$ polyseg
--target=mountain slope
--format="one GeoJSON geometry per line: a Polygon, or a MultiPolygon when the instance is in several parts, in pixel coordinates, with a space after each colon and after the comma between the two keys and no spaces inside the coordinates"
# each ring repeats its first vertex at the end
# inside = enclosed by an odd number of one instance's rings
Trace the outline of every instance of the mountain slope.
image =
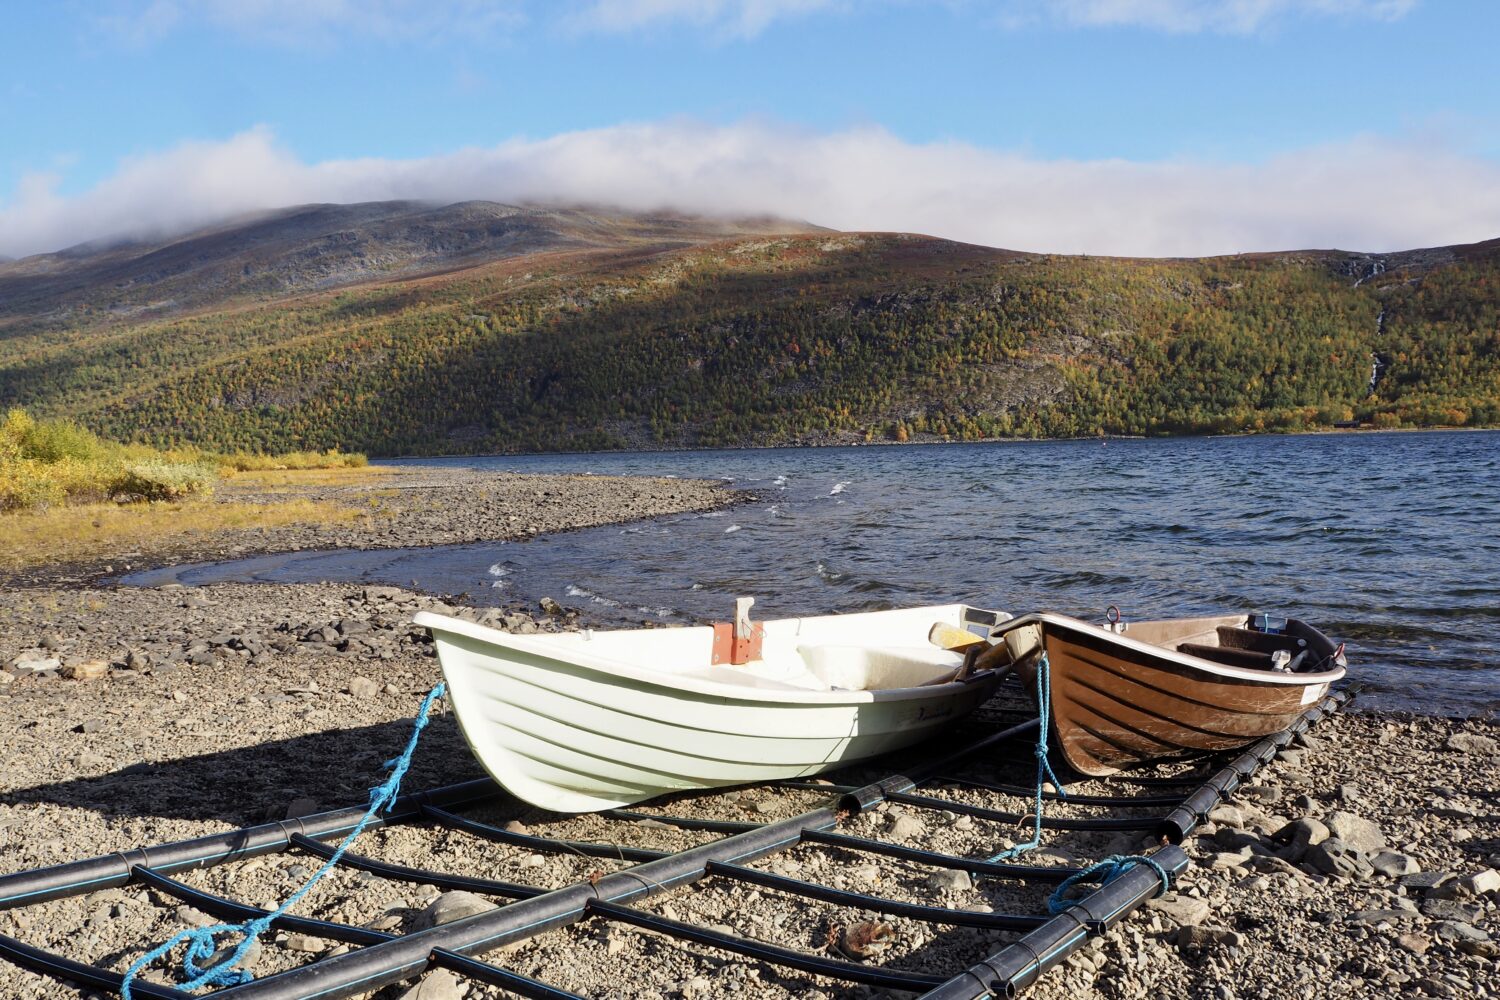
{"type": "Polygon", "coordinates": [[[487,202],[467,202],[441,206],[412,202],[384,202],[349,205],[309,205],[243,218],[165,241],[83,246],[0,264],[0,330],[97,324],[114,320],[158,317],[241,300],[263,300],[311,290],[434,271],[547,250],[646,245],[662,250],[736,235],[811,231],[815,228],[782,220],[721,220],[665,214],[642,216],[578,208],[520,207],[487,202]]]}
{"type": "Polygon", "coordinates": [[[1385,426],[1500,424],[1500,242],[1379,256],[1322,251],[1192,260],[1070,258],[1009,252],[902,234],[797,233],[712,239],[712,226],[682,219],[666,235],[654,221],[618,216],[592,226],[565,213],[527,241],[433,235],[422,245],[449,245],[443,271],[261,301],[237,284],[225,303],[163,320],[94,313],[89,322],[59,328],[29,316],[0,342],[0,402],[74,416],[113,436],[241,449],[346,448],[384,454],[1122,433],[1145,434],[1312,428],[1357,418],[1385,426]]]}

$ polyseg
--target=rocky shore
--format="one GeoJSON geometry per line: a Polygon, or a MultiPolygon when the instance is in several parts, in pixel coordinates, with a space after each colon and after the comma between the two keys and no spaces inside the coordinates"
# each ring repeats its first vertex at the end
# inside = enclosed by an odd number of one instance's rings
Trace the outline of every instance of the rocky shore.
{"type": "MultiPolygon", "coordinates": [[[[415,610],[447,608],[442,598],[388,587],[231,585],[142,589],[50,585],[7,589],[0,635],[0,874],[361,802],[408,734],[412,713],[439,676],[426,634],[409,623],[415,610]]],[[[1029,994],[1043,999],[1168,997],[1230,1000],[1411,995],[1450,998],[1500,997],[1500,734],[1493,722],[1354,713],[1329,717],[1260,772],[1185,845],[1195,865],[1177,885],[1044,978],[1029,994]]],[[[618,925],[591,921],[489,956],[505,966],[588,996],[895,998],[904,994],[837,983],[618,925]]],[[[848,929],[865,920],[882,929],[867,959],[919,971],[950,972],[995,950],[1011,934],[920,924],[714,880],[649,898],[646,909],[800,949],[847,948],[848,929]]],[[[128,886],[0,913],[0,934],[120,970],[155,943],[208,917],[150,890],[128,886]]],[[[755,863],[772,871],[879,895],[950,907],[1038,912],[1047,887],[993,883],[873,856],[845,855],[804,845],[755,863]]],[[[606,859],[541,854],[444,830],[406,827],[368,832],[357,850],[387,860],[554,888],[624,867],[606,859]]],[[[296,912],[398,932],[442,922],[503,901],[337,871],[296,912]]],[[[853,818],[850,833],[979,857],[1014,841],[1015,827],[892,806],[853,818]]],[[[475,816],[549,836],[679,849],[715,836],[655,824],[546,814],[501,799],[475,816]]],[[[286,897],[316,864],[293,852],[184,874],[190,884],[266,906],[286,897]]],[[[751,788],[645,808],[755,821],[782,818],[818,803],[819,793],[751,788]]],[[[413,790],[482,776],[448,713],[440,712],[428,728],[405,787],[413,790]]],[[[1071,864],[1141,847],[1134,835],[1055,831],[1032,860],[1071,864]]],[[[451,610],[515,632],[557,630],[589,622],[550,601],[546,606],[451,610]]],[[[274,933],[255,952],[257,975],[291,967],[342,947],[307,935],[274,933]]],[[[436,971],[419,983],[383,989],[378,1000],[486,1000],[507,995],[436,971]]],[[[0,962],[0,998],[57,1000],[88,994],[0,962]]],[[[480,504],[490,527],[568,525],[563,497],[518,515],[480,504]]],[[[651,488],[679,491],[675,504],[724,497],[672,479],[651,488]]],[[[447,517],[417,491],[403,497],[411,517],[447,517]]],[[[583,496],[620,496],[619,480],[580,484],[583,496]]],[[[977,803],[1015,810],[1022,801],[999,793],[976,793],[977,803]]],[[[1083,792],[1119,791],[1105,781],[1076,785],[1083,792]]],[[[450,531],[481,530],[462,520],[446,520],[450,531]]],[[[1062,814],[1086,815],[1087,807],[1058,804],[1062,814]]],[[[608,516],[605,499],[581,518],[608,516]]]]}
{"type": "Polygon", "coordinates": [[[672,514],[715,509],[743,501],[749,495],[713,481],[671,478],[509,473],[423,466],[372,469],[354,480],[301,486],[296,477],[272,484],[254,475],[227,480],[207,502],[213,504],[281,504],[290,501],[312,501],[329,505],[343,516],[257,529],[224,528],[188,535],[165,534],[125,550],[108,553],[84,564],[50,566],[27,571],[4,583],[22,586],[85,584],[118,572],[185,563],[233,559],[262,554],[336,548],[380,549],[524,539],[537,535],[672,514]]]}

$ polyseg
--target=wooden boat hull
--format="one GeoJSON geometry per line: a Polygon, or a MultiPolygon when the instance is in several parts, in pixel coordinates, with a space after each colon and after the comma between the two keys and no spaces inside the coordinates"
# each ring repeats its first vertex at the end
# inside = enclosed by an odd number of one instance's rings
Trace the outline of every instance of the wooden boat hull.
{"type": "Polygon", "coordinates": [[[1287,673],[1231,667],[1127,637],[1136,633],[1145,637],[1175,624],[1178,639],[1211,637],[1218,626],[1239,627],[1247,620],[1244,615],[1173,622],[1134,622],[1125,634],[1059,615],[1034,615],[1013,620],[1017,624],[1033,621],[1040,625],[1050,671],[1052,738],[1072,769],[1087,776],[1103,776],[1145,761],[1235,748],[1283,730],[1345,674],[1341,654],[1320,632],[1293,621],[1326,669],[1303,673],[1287,673]]]}
{"type": "MultiPolygon", "coordinates": [[[[927,740],[990,697],[998,677],[981,675],[970,680],[887,690],[812,690],[749,674],[733,667],[709,667],[712,628],[518,637],[458,619],[423,613],[416,620],[432,630],[453,709],[468,744],[488,772],[512,794],[543,809],[577,813],[621,806],[673,792],[808,776],[927,740]],[[647,649],[665,665],[692,664],[694,669],[656,671],[639,667],[639,655],[647,649]]],[[[876,643],[919,641],[937,616],[962,624],[964,606],[765,622],[766,660],[854,634],[876,643]]],[[[912,651],[938,665],[962,662],[954,653],[912,651]]]]}

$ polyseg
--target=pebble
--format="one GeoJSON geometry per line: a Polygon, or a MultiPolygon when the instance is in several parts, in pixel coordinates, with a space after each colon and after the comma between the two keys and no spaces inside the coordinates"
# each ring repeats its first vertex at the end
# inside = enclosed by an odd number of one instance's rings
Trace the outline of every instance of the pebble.
{"type": "Polygon", "coordinates": [[[683,983],[680,989],[681,994],[688,998],[694,998],[705,995],[712,989],[713,983],[707,977],[695,976],[683,983]]]}
{"type": "Polygon", "coordinates": [[[1462,903],[1455,900],[1427,898],[1420,905],[1421,913],[1432,919],[1470,924],[1478,922],[1482,918],[1484,911],[1480,905],[1462,903]]]}
{"type": "Polygon", "coordinates": [[[962,870],[943,869],[933,873],[927,878],[926,882],[930,889],[941,892],[949,892],[966,891],[973,888],[972,880],[969,874],[962,870]]]}
{"type": "Polygon", "coordinates": [[[100,659],[92,659],[69,663],[62,668],[62,677],[73,680],[95,680],[107,677],[110,671],[110,662],[100,659]]]}
{"type": "Polygon", "coordinates": [[[177,907],[174,911],[174,917],[179,921],[192,927],[206,927],[219,922],[216,918],[200,910],[184,904],[177,907]]]}
{"type": "Polygon", "coordinates": [[[417,984],[401,994],[397,1000],[463,1000],[467,993],[467,986],[453,973],[445,969],[435,969],[425,974],[417,984]]]}
{"type": "Polygon", "coordinates": [[[1163,914],[1180,926],[1191,926],[1200,924],[1208,919],[1211,911],[1209,905],[1205,900],[1182,896],[1176,893],[1168,893],[1162,896],[1148,900],[1147,907],[1163,914]]]}
{"type": "Polygon", "coordinates": [[[1376,824],[1351,812],[1345,811],[1335,811],[1323,819],[1331,837],[1338,839],[1350,847],[1361,852],[1369,853],[1385,848],[1387,844],[1384,834],[1376,824]]]}
{"type": "Polygon", "coordinates": [[[1294,862],[1302,860],[1310,848],[1327,840],[1330,835],[1329,829],[1322,821],[1309,817],[1305,817],[1286,824],[1273,834],[1272,841],[1283,848],[1281,855],[1284,859],[1294,862]]]}
{"type": "Polygon", "coordinates": [[[1390,878],[1396,878],[1412,874],[1418,871],[1418,866],[1415,860],[1407,855],[1383,849],[1369,858],[1372,868],[1378,873],[1390,878]]]}
{"type": "Polygon", "coordinates": [[[303,933],[289,933],[281,943],[284,949],[301,953],[318,954],[328,949],[328,944],[321,939],[303,933]]]}
{"type": "Polygon", "coordinates": [[[348,693],[356,699],[367,700],[376,697],[380,689],[379,685],[373,680],[360,676],[355,676],[348,683],[348,693]]]}
{"type": "Polygon", "coordinates": [[[1433,871],[1421,871],[1398,878],[1398,884],[1405,888],[1420,892],[1431,890],[1452,880],[1454,876],[1451,872],[1433,871]]]}
{"type": "Polygon", "coordinates": [[[1403,933],[1397,937],[1397,944],[1406,951],[1419,956],[1425,954],[1432,944],[1432,939],[1427,935],[1419,933],[1403,933]]]}
{"type": "Polygon", "coordinates": [[[415,922],[418,930],[442,925],[495,909],[495,905],[484,897],[466,891],[458,890],[444,893],[437,897],[418,914],[415,922]]]}
{"type": "Polygon", "coordinates": [[[1500,873],[1492,869],[1484,869],[1476,873],[1459,879],[1458,883],[1472,893],[1476,895],[1483,895],[1500,893],[1500,873]]]}
{"type": "Polygon", "coordinates": [[[1305,862],[1317,872],[1334,877],[1361,880],[1367,879],[1373,875],[1374,871],[1362,851],[1345,843],[1336,836],[1311,847],[1305,857],[1305,862]]]}
{"type": "Polygon", "coordinates": [[[1444,744],[1445,748],[1452,751],[1481,756],[1492,756],[1500,751],[1500,742],[1488,736],[1464,732],[1459,732],[1451,735],[1444,744]]]}
{"type": "Polygon", "coordinates": [[[904,814],[891,817],[889,828],[889,833],[895,840],[906,841],[918,836],[925,832],[925,826],[921,819],[911,815],[904,814]]]}

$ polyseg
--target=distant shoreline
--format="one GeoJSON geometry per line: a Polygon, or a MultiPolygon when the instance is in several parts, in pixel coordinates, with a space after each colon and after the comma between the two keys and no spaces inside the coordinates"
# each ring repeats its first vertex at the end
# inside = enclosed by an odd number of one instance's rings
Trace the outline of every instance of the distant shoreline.
{"type": "Polygon", "coordinates": [[[1245,432],[1215,434],[1133,435],[1100,435],[1040,438],[985,438],[962,440],[927,439],[901,442],[886,440],[858,441],[810,441],[797,443],[708,446],[685,445],[601,450],[557,451],[469,452],[372,456],[372,461],[414,463],[429,461],[489,458],[527,458],[542,457],[671,454],[678,453],[832,449],[841,448],[956,446],[991,444],[1082,443],[1124,441],[1160,441],[1398,434],[1500,433],[1500,427],[1456,427],[1372,428],[1333,428],[1301,431],[1245,432]]]}

